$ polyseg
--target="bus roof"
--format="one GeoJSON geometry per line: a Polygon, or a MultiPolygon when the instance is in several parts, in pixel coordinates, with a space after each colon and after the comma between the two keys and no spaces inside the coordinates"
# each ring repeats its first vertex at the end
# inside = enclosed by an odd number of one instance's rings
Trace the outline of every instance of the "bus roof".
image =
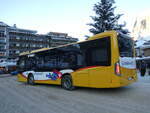
{"type": "Polygon", "coordinates": [[[26,51],[21,53],[20,52],[19,56],[23,56],[24,55],[30,54],[30,51],[26,51]]]}
{"type": "Polygon", "coordinates": [[[42,48],[40,49],[33,50],[29,53],[34,53],[47,50],[50,48],[42,48]]]}
{"type": "Polygon", "coordinates": [[[28,51],[20,53],[19,57],[20,56],[26,55],[30,54],[42,51],[48,50],[50,48],[40,48],[42,49],[31,50],[33,51],[28,51]]]}
{"type": "MultiPolygon", "coordinates": [[[[40,52],[53,49],[56,48],[62,47],[74,44],[81,43],[81,42],[73,42],[75,43],[64,44],[66,45],[61,45],[56,47],[48,48],[43,48],[30,51],[28,51],[20,53],[19,57],[20,56],[31,54],[40,52]]],[[[109,31],[97,34],[89,38],[87,39],[89,40],[81,41],[84,42],[97,39],[100,38],[110,36],[113,34],[116,34],[117,32],[113,30],[111,31],[109,31]]]]}
{"type": "Polygon", "coordinates": [[[102,33],[97,34],[87,39],[90,40],[94,40],[100,38],[106,37],[114,35],[117,35],[118,32],[113,30],[109,31],[106,31],[102,33]]]}

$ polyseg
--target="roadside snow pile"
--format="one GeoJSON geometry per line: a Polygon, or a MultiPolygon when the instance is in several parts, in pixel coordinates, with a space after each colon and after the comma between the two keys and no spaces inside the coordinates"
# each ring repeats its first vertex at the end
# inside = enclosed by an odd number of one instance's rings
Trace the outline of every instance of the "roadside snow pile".
{"type": "Polygon", "coordinates": [[[141,48],[148,46],[150,46],[150,36],[145,36],[147,37],[144,37],[136,41],[136,47],[143,47],[141,48]]]}
{"type": "Polygon", "coordinates": [[[138,40],[136,43],[136,47],[140,47],[147,41],[143,40],[138,40]]]}
{"type": "Polygon", "coordinates": [[[138,82],[149,83],[150,83],[150,75],[148,75],[147,71],[145,75],[146,76],[142,76],[141,77],[140,72],[137,73],[138,78],[138,82]]]}

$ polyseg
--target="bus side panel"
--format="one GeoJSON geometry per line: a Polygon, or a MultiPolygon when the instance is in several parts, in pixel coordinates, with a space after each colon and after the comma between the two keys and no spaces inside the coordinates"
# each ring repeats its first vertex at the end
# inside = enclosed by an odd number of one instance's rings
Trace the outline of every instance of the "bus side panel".
{"type": "Polygon", "coordinates": [[[89,76],[90,80],[90,86],[89,84],[90,87],[101,88],[109,88],[111,83],[111,75],[113,72],[111,66],[108,67],[104,66],[99,66],[101,67],[93,68],[89,69],[89,74],[90,78],[89,76]]]}
{"type": "Polygon", "coordinates": [[[61,79],[56,79],[58,80],[35,80],[35,83],[46,84],[53,84],[60,85],[61,83],[61,79]]]}
{"type": "Polygon", "coordinates": [[[121,86],[120,83],[120,77],[116,75],[115,74],[115,70],[114,73],[111,74],[111,82],[110,87],[112,88],[116,88],[121,86]]]}
{"type": "MultiPolygon", "coordinates": [[[[35,79],[34,83],[35,81],[35,83],[46,84],[55,84],[60,85],[61,81],[61,79],[60,78],[56,80],[49,80],[51,79],[43,80],[39,80],[37,79],[37,75],[34,73],[32,73],[35,79]]],[[[19,82],[27,82],[27,76],[26,78],[27,74],[26,76],[21,73],[20,72],[17,76],[19,82]]]]}
{"type": "Polygon", "coordinates": [[[27,82],[27,78],[21,73],[20,72],[17,76],[19,82],[27,82]]]}
{"type": "Polygon", "coordinates": [[[89,73],[88,69],[81,69],[79,70],[78,70],[74,72],[71,73],[72,77],[73,83],[74,86],[78,86],[89,87],[89,73]]]}
{"type": "Polygon", "coordinates": [[[54,74],[56,75],[52,75],[55,73],[53,72],[34,72],[31,74],[33,74],[35,81],[35,83],[48,84],[60,84],[61,82],[61,78],[59,78],[58,75],[54,74]],[[56,77],[56,76],[57,76],[57,77],[56,77]]]}

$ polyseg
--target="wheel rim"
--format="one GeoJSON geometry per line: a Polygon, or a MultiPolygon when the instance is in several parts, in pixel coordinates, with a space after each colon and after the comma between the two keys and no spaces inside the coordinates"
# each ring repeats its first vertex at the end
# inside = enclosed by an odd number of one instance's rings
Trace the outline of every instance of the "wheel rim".
{"type": "Polygon", "coordinates": [[[29,79],[29,84],[33,84],[34,79],[33,76],[30,76],[29,79]]]}
{"type": "Polygon", "coordinates": [[[67,89],[71,87],[71,80],[67,78],[65,78],[64,81],[64,87],[67,89]]]}

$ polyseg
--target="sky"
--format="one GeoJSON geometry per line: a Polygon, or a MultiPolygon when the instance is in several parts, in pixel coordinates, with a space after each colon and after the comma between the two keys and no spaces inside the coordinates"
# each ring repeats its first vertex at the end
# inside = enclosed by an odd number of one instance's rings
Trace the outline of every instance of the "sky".
{"type": "MultiPolygon", "coordinates": [[[[53,32],[57,32],[68,33],[68,35],[77,38],[79,38],[79,40],[83,40],[85,39],[85,35],[91,35],[89,32],[90,27],[87,24],[92,22],[90,16],[94,16],[95,14],[93,10],[93,5],[101,0],[0,0],[0,21],[1,21],[11,26],[15,25],[16,24],[18,28],[22,28],[26,29],[37,30],[39,34],[43,34],[47,33],[51,31],[53,32]]],[[[113,5],[116,6],[115,13],[118,14],[124,14],[120,19],[120,23],[126,21],[127,25],[126,26],[131,32],[136,16],[143,11],[149,9],[150,5],[150,0],[115,0],[115,2],[117,2],[113,5]]]]}

